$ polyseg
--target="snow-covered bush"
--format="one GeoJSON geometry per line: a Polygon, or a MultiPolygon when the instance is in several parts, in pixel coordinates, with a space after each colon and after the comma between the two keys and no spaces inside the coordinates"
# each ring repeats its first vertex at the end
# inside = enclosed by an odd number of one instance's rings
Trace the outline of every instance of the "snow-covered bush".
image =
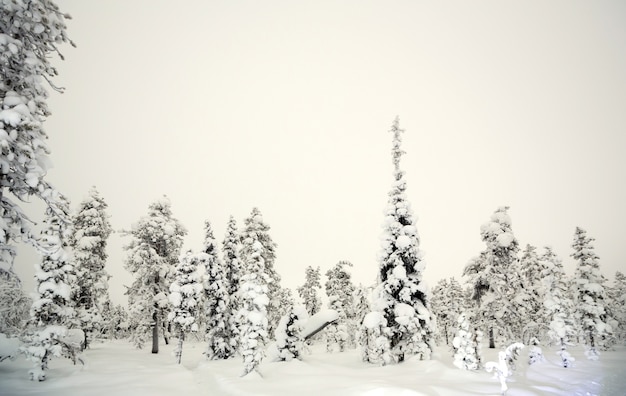
{"type": "Polygon", "coordinates": [[[458,329],[452,343],[455,352],[454,355],[454,365],[459,368],[467,370],[476,370],[480,368],[482,362],[482,358],[480,352],[482,337],[482,332],[477,330],[473,331],[470,329],[470,325],[465,314],[461,313],[457,319],[458,329]]]}
{"type": "Polygon", "coordinates": [[[347,346],[351,346],[355,343],[353,337],[356,329],[356,325],[353,320],[354,316],[353,308],[354,304],[354,294],[355,288],[351,280],[351,276],[346,267],[352,267],[351,263],[347,261],[341,261],[325,273],[328,279],[325,285],[326,292],[329,302],[327,307],[338,312],[339,316],[338,321],[328,326],[325,331],[328,352],[332,352],[337,347],[342,353],[347,346]]]}
{"type": "Polygon", "coordinates": [[[499,351],[498,356],[498,362],[486,362],[485,367],[486,371],[495,373],[494,377],[500,381],[501,387],[501,394],[505,395],[508,388],[506,381],[508,377],[512,374],[515,368],[515,362],[519,354],[519,350],[525,347],[522,343],[513,343],[507,347],[505,351],[499,351]]]}
{"type": "Polygon", "coordinates": [[[32,301],[22,289],[22,285],[17,275],[11,272],[4,272],[0,271],[0,334],[11,336],[20,334],[29,318],[29,312],[32,301]]]}
{"type": "Polygon", "coordinates": [[[284,361],[289,361],[293,359],[299,359],[305,346],[303,332],[305,324],[308,319],[308,314],[305,306],[300,305],[292,307],[289,313],[281,318],[275,333],[277,353],[277,359],[284,361]]]}
{"type": "Polygon", "coordinates": [[[528,356],[528,364],[531,365],[536,363],[545,361],[542,349],[539,345],[541,344],[537,338],[530,339],[530,344],[528,356]]]}
{"type": "Polygon", "coordinates": [[[390,351],[389,336],[384,332],[388,332],[388,328],[386,324],[386,320],[381,312],[374,311],[366,314],[363,320],[360,331],[360,338],[361,354],[363,361],[371,363],[384,365],[392,362],[392,357],[390,351]]]}

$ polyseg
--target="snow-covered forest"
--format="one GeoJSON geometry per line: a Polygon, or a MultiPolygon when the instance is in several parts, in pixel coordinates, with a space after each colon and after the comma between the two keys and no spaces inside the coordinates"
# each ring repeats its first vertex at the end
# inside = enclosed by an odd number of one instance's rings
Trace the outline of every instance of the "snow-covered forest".
{"type": "Polygon", "coordinates": [[[139,388],[157,395],[185,391],[196,394],[319,394],[472,394],[616,394],[626,388],[626,275],[602,273],[602,259],[595,253],[594,238],[581,226],[572,230],[569,257],[559,257],[550,246],[535,246],[518,240],[508,206],[497,207],[478,228],[484,247],[468,260],[461,274],[452,274],[429,289],[423,278],[426,265],[417,221],[406,192],[408,183],[400,118],[393,119],[388,132],[392,173],[382,224],[378,259],[367,285],[353,281],[354,271],[363,271],[348,259],[304,268],[299,288],[287,288],[275,264],[281,248],[272,236],[272,219],[264,217],[261,208],[253,207],[244,219],[229,218],[224,235],[216,235],[210,219],[204,219],[203,244],[192,249],[182,249],[189,230],[177,219],[168,196],[157,197],[123,233],[124,268],[134,279],[126,288],[127,305],[113,303],[109,292],[111,277],[106,267],[112,230],[106,197],[94,186],[77,205],[48,182],[49,151],[45,129],[48,92],[59,90],[52,81],[57,73],[51,62],[60,45],[70,43],[65,24],[67,17],[51,0],[3,1],[0,19],[0,148],[0,388],[3,394],[83,394],[110,393],[135,394],[139,388]],[[25,290],[15,270],[18,243],[31,244],[41,257],[34,265],[35,291],[25,290]],[[39,199],[46,208],[40,228],[25,215],[24,204],[39,199]],[[574,273],[565,273],[563,260],[572,260],[574,273]]]}

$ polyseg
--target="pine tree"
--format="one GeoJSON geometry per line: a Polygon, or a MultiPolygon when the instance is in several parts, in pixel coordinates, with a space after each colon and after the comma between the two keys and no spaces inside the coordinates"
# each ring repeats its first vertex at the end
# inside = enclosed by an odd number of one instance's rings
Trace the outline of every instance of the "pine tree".
{"type": "Polygon", "coordinates": [[[128,254],[124,267],[135,276],[135,280],[128,291],[131,320],[133,331],[131,338],[139,349],[147,339],[147,331],[151,329],[152,337],[152,353],[158,353],[158,344],[159,328],[166,332],[166,321],[168,310],[168,301],[167,297],[182,245],[186,230],[172,215],[170,200],[164,198],[156,201],[149,206],[148,215],[141,218],[138,222],[134,224],[131,231],[125,231],[124,234],[133,237],[132,241],[125,247],[128,254]]]}
{"type": "Polygon", "coordinates": [[[239,339],[239,325],[237,312],[241,309],[240,296],[240,285],[243,274],[243,264],[240,258],[240,238],[238,234],[236,222],[233,216],[230,216],[227,226],[227,230],[222,246],[223,260],[229,280],[229,289],[228,294],[230,297],[228,310],[230,313],[228,325],[230,337],[229,344],[233,351],[237,351],[239,339]]]}
{"type": "Polygon", "coordinates": [[[108,206],[95,188],[94,186],[89,192],[87,197],[81,203],[77,212],[73,217],[74,232],[71,239],[71,245],[73,249],[78,286],[78,292],[75,298],[75,307],[80,327],[85,334],[83,349],[87,348],[94,333],[101,332],[103,319],[102,312],[105,302],[109,299],[108,292],[108,275],[105,269],[107,255],[106,251],[107,239],[112,231],[106,210],[108,206]]]}
{"type": "Polygon", "coordinates": [[[205,275],[204,292],[206,304],[207,331],[206,336],[208,344],[206,352],[207,358],[212,360],[219,359],[227,359],[233,356],[235,352],[232,342],[231,325],[230,297],[229,293],[231,289],[231,277],[229,272],[229,268],[218,256],[217,248],[210,222],[205,222],[204,262],[206,271],[205,275]]]}
{"type": "Polygon", "coordinates": [[[439,281],[432,291],[431,305],[433,313],[436,315],[438,332],[443,338],[446,345],[449,345],[454,331],[457,327],[457,319],[460,314],[465,311],[464,295],[463,290],[459,282],[453,277],[447,279],[443,279],[439,281]]]}
{"type": "Polygon", "coordinates": [[[169,288],[169,300],[173,308],[168,315],[168,321],[174,324],[178,331],[179,339],[178,345],[174,352],[178,364],[181,363],[183,344],[186,334],[191,331],[196,332],[198,329],[196,319],[199,315],[200,303],[203,291],[203,285],[201,277],[198,271],[199,258],[190,251],[188,251],[180,257],[173,281],[169,288]]]}
{"type": "MultiPolygon", "coordinates": [[[[29,372],[31,380],[43,381],[46,377],[47,366],[52,357],[66,356],[71,359],[76,353],[63,344],[62,339],[67,333],[68,327],[72,325],[75,315],[72,298],[76,288],[76,278],[68,243],[71,232],[70,224],[63,221],[50,207],[46,212],[46,217],[44,222],[46,226],[41,235],[41,245],[46,252],[41,261],[35,268],[36,296],[30,311],[30,323],[36,330],[29,331],[25,339],[25,345],[22,350],[28,359],[35,363],[35,367],[29,372]]],[[[62,207],[66,216],[62,216],[68,219],[69,206],[66,202],[62,207]]]]}
{"type": "Polygon", "coordinates": [[[241,253],[244,263],[244,274],[241,280],[240,293],[239,297],[242,303],[242,307],[240,311],[240,352],[243,358],[244,364],[243,377],[256,369],[264,357],[264,347],[268,337],[268,306],[270,302],[268,295],[268,284],[272,281],[265,267],[265,248],[258,236],[264,232],[262,220],[258,212],[253,211],[253,215],[246,220],[246,227],[242,236],[243,244],[241,253]]]}
{"type": "Polygon", "coordinates": [[[589,359],[596,359],[599,355],[598,348],[604,348],[603,338],[611,333],[611,327],[607,325],[605,305],[606,295],[604,286],[605,280],[599,269],[599,257],[595,254],[593,243],[594,239],[587,236],[586,231],[578,227],[575,232],[574,241],[572,245],[574,251],[571,255],[576,262],[576,269],[574,282],[575,302],[576,309],[575,314],[577,319],[580,324],[583,337],[588,348],[587,355],[589,359]]]}
{"type": "Polygon", "coordinates": [[[567,284],[561,260],[553,251],[551,247],[545,247],[544,252],[540,258],[542,265],[542,271],[540,275],[545,290],[543,304],[543,308],[540,312],[540,319],[549,324],[549,329],[547,333],[550,338],[559,348],[558,354],[561,359],[561,363],[563,367],[570,367],[574,359],[567,351],[567,347],[571,345],[576,336],[576,327],[573,317],[573,313],[574,309],[570,291],[567,284]]]}
{"type": "Polygon", "coordinates": [[[403,361],[406,355],[419,355],[423,360],[430,357],[434,331],[434,319],[430,309],[426,286],[422,280],[424,264],[419,246],[420,242],[410,206],[406,196],[406,184],[404,172],[400,170],[400,160],[403,152],[400,147],[402,130],[399,126],[399,120],[396,118],[390,131],[393,135],[392,155],[394,167],[394,180],[385,214],[384,229],[382,240],[382,249],[379,255],[379,268],[378,285],[376,291],[376,300],[373,305],[374,309],[382,312],[387,329],[383,329],[382,335],[388,337],[390,353],[386,355],[391,359],[387,363],[395,363],[403,361]]]}
{"type": "Polygon", "coordinates": [[[128,335],[129,320],[127,311],[123,306],[118,304],[114,305],[110,301],[104,305],[103,314],[104,321],[103,324],[104,334],[107,339],[119,339],[126,338],[128,335]]]}
{"type": "Polygon", "coordinates": [[[300,297],[303,301],[309,315],[312,316],[320,311],[322,303],[320,296],[318,294],[318,290],[321,289],[320,276],[320,267],[314,268],[311,266],[307,266],[305,270],[305,283],[296,289],[300,297]]]}
{"type": "Polygon", "coordinates": [[[487,247],[478,257],[471,260],[464,269],[464,276],[468,277],[473,290],[472,299],[476,303],[477,322],[488,329],[489,348],[495,348],[495,332],[499,330],[510,340],[514,338],[511,325],[520,320],[523,316],[518,311],[523,308],[514,299],[514,294],[516,287],[521,287],[516,265],[518,248],[518,243],[512,231],[510,218],[507,212],[509,207],[501,207],[494,212],[489,221],[481,226],[481,236],[487,247]]]}
{"type": "Polygon", "coordinates": [[[335,266],[326,272],[327,280],[325,287],[329,302],[328,307],[338,312],[339,317],[338,321],[326,327],[327,352],[332,352],[336,345],[341,353],[346,347],[354,344],[352,337],[357,327],[354,322],[354,296],[355,288],[351,280],[351,276],[346,267],[353,267],[352,263],[345,261],[339,261],[335,266]]]}
{"type": "Polygon", "coordinates": [[[70,17],[62,13],[54,2],[47,0],[4,2],[0,14],[0,221],[0,272],[11,272],[16,253],[14,243],[20,240],[26,240],[35,246],[41,254],[46,254],[44,246],[40,246],[31,232],[31,222],[22,211],[18,202],[27,202],[32,195],[45,202],[48,208],[57,216],[67,216],[64,200],[45,179],[50,162],[47,157],[50,151],[46,143],[47,135],[43,128],[43,124],[50,113],[46,102],[48,94],[45,84],[49,83],[55,91],[63,91],[49,82],[57,73],[50,60],[53,53],[57,53],[63,60],[57,46],[70,42],[66,34],[65,20],[70,17]]]}
{"type": "Polygon", "coordinates": [[[275,335],[278,359],[282,361],[289,361],[295,359],[300,359],[305,346],[305,342],[302,333],[305,324],[308,319],[308,314],[305,306],[290,306],[288,314],[282,317],[277,328],[275,335]]]}
{"type": "Polygon", "coordinates": [[[366,287],[360,284],[355,288],[354,303],[354,309],[353,307],[355,324],[361,326],[365,317],[371,310],[370,298],[372,291],[372,287],[366,287]]]}

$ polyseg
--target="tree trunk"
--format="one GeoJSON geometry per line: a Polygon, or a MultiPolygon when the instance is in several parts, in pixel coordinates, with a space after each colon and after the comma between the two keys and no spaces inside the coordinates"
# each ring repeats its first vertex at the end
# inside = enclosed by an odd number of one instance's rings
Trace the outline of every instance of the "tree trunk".
{"type": "Polygon", "coordinates": [[[495,345],[494,332],[493,327],[489,327],[489,348],[491,349],[495,349],[495,345]]]}
{"type": "Polygon", "coordinates": [[[152,353],[156,355],[159,351],[158,340],[158,315],[157,310],[154,310],[153,314],[152,333],[152,353]]]}
{"type": "Polygon", "coordinates": [[[182,329],[181,329],[178,342],[178,346],[177,346],[175,355],[176,357],[177,364],[180,364],[182,359],[182,354],[184,338],[184,333],[182,329]]]}

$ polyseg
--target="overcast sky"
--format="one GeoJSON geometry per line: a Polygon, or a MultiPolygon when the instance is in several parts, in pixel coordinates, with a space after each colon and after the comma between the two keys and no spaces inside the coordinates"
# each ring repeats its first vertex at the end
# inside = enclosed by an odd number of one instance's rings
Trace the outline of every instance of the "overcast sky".
{"type": "MultiPolygon", "coordinates": [[[[461,277],[463,266],[483,249],[479,229],[499,206],[510,206],[514,232],[521,245],[552,245],[572,275],[571,243],[576,225],[586,229],[595,240],[601,268],[609,278],[626,263],[624,251],[626,215],[626,3],[622,1],[320,1],[217,1],[109,0],[105,1],[57,0],[62,10],[73,15],[67,29],[78,48],[63,47],[66,61],[56,61],[60,75],[54,82],[66,88],[66,94],[50,93],[52,115],[46,123],[54,166],[48,179],[72,200],[74,209],[94,184],[108,203],[114,229],[127,229],[147,212],[148,205],[164,194],[170,198],[174,214],[188,229],[185,248],[201,248],[204,220],[211,220],[218,240],[222,241],[229,214],[241,223],[255,205],[260,208],[278,246],[276,267],[287,287],[303,284],[306,265],[321,266],[323,273],[341,259],[354,263],[354,281],[370,284],[375,280],[383,211],[392,182],[391,136],[388,131],[396,114],[405,130],[402,163],[426,261],[425,279],[432,287],[441,277],[461,277]]],[[[125,239],[118,234],[110,237],[108,268],[113,300],[124,303],[122,284],[130,285],[131,278],[123,268],[125,239]]],[[[32,263],[19,263],[18,271],[28,277],[32,263]]]]}

